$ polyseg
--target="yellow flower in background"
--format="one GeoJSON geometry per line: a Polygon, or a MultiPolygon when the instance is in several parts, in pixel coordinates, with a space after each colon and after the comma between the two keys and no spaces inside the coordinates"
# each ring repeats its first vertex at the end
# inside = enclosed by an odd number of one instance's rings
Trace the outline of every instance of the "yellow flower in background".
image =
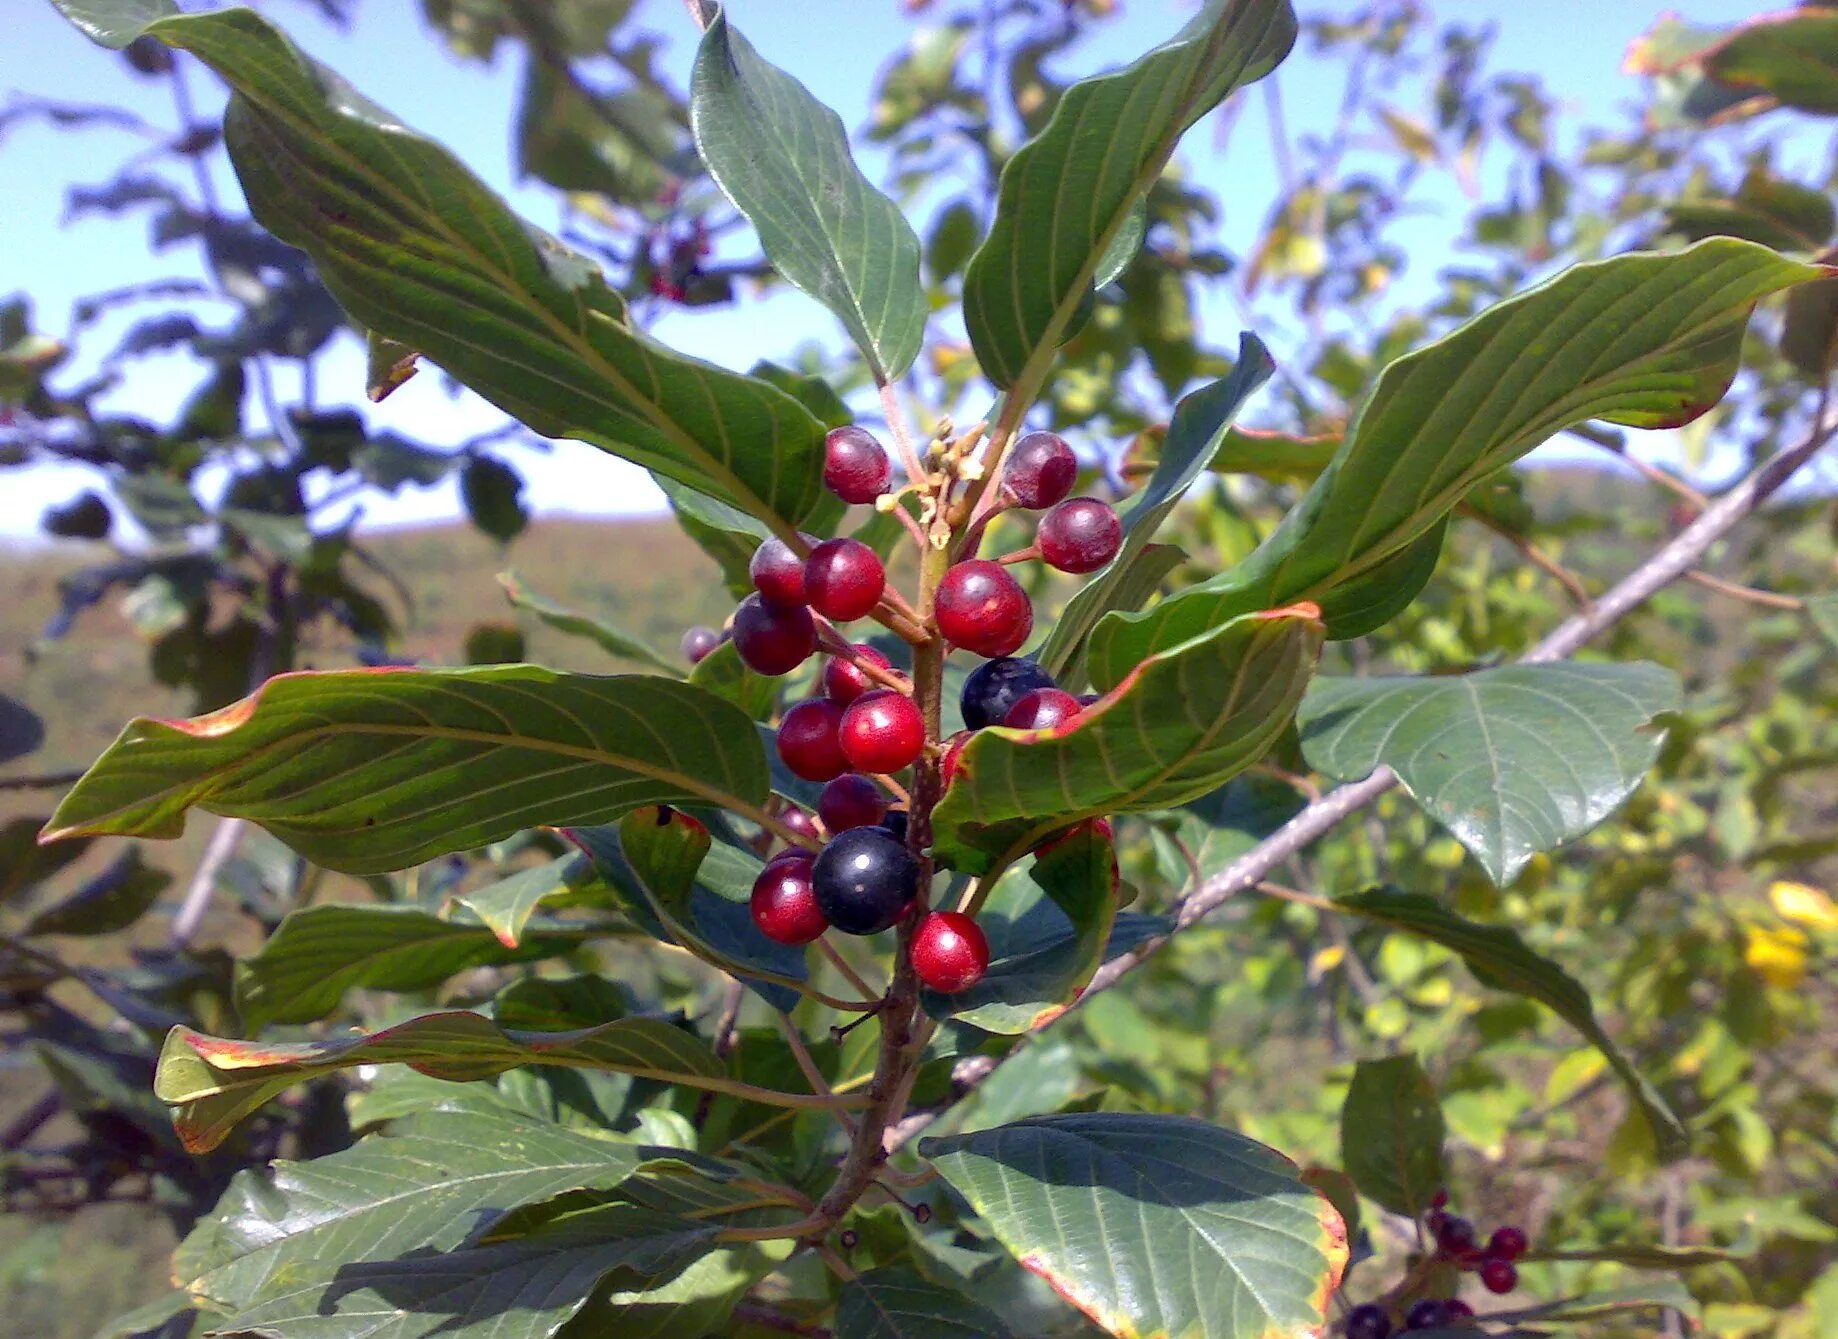
{"type": "Polygon", "coordinates": [[[1807,965],[1806,934],[1791,927],[1779,930],[1751,927],[1747,932],[1745,960],[1769,985],[1782,988],[1794,988],[1805,978],[1807,965]]]}
{"type": "Polygon", "coordinates": [[[1821,931],[1838,931],[1838,904],[1824,891],[1807,884],[1789,881],[1775,881],[1769,889],[1769,898],[1775,910],[1786,920],[1821,931]]]}

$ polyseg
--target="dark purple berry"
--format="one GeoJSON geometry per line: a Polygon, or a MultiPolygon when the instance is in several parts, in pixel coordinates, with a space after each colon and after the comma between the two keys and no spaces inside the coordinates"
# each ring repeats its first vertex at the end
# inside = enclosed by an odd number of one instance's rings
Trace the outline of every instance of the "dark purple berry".
{"type": "Polygon", "coordinates": [[[850,503],[869,503],[888,490],[891,484],[891,463],[883,447],[871,434],[856,426],[850,425],[830,430],[826,439],[824,482],[833,493],[850,503]]]}
{"type": "Polygon", "coordinates": [[[800,606],[808,603],[805,591],[805,564],[784,541],[776,537],[769,537],[760,544],[750,561],[749,572],[756,589],[769,603],[780,606],[800,606]]]}
{"type": "Polygon", "coordinates": [[[1345,1322],[1345,1339],[1390,1339],[1392,1324],[1388,1313],[1378,1305],[1367,1303],[1354,1307],[1347,1315],[1345,1322]]]}
{"type": "Polygon", "coordinates": [[[1488,1255],[1508,1261],[1514,1261],[1524,1255],[1530,1244],[1526,1235],[1518,1226],[1508,1225],[1496,1229],[1489,1239],[1487,1250],[1488,1255]]]}
{"type": "Polygon", "coordinates": [[[1448,1322],[1456,1322],[1472,1318],[1475,1314],[1473,1308],[1464,1301],[1452,1298],[1444,1301],[1445,1314],[1448,1322]]]}
{"type": "Polygon", "coordinates": [[[916,856],[879,826],[851,828],[833,836],[813,865],[813,885],[819,905],[834,928],[853,935],[871,935],[889,928],[903,915],[917,894],[919,867],[916,856]]]}
{"type": "Polygon", "coordinates": [[[1079,467],[1076,456],[1063,438],[1051,432],[1041,431],[1028,434],[1015,443],[1004,466],[1003,481],[1021,507],[1038,510],[1053,506],[1067,497],[1076,481],[1079,467]]]}
{"type": "Polygon", "coordinates": [[[879,787],[867,777],[857,773],[846,773],[826,783],[819,799],[818,813],[826,829],[833,834],[854,827],[875,825],[881,822],[887,810],[887,800],[879,787]]]}
{"type": "Polygon", "coordinates": [[[885,571],[879,556],[867,545],[851,537],[829,539],[815,547],[804,567],[803,588],[809,604],[819,613],[836,622],[846,622],[863,617],[878,604],[885,587],[885,571]]]}
{"type": "Polygon", "coordinates": [[[741,660],[757,673],[770,676],[783,675],[804,662],[815,652],[817,641],[816,629],[808,608],[773,605],[757,592],[741,601],[732,620],[732,637],[741,660]]]}
{"type": "Polygon", "coordinates": [[[720,643],[722,635],[712,628],[704,626],[693,626],[684,633],[680,645],[682,654],[691,665],[697,664],[713,651],[720,643]]]}
{"type": "Polygon", "coordinates": [[[1445,1324],[1447,1317],[1446,1306],[1441,1299],[1423,1298],[1413,1304],[1406,1313],[1405,1330],[1433,1329],[1445,1324]]]}
{"type": "Polygon", "coordinates": [[[1122,526],[1115,509],[1100,499],[1076,498],[1056,504],[1042,519],[1035,536],[1042,559],[1057,570],[1075,574],[1089,573],[1107,564],[1121,548],[1122,526]]]}
{"type": "Polygon", "coordinates": [[[1497,1294],[1504,1294],[1513,1291],[1519,1281],[1516,1266],[1508,1260],[1490,1257],[1482,1265],[1480,1271],[1481,1282],[1488,1291],[1497,1294]]]}
{"type": "Polygon", "coordinates": [[[1436,1239],[1444,1254],[1459,1257],[1474,1250],[1477,1244],[1476,1232],[1471,1221],[1465,1218],[1451,1215],[1444,1218],[1435,1229],[1436,1239]]]}
{"type": "Polygon", "coordinates": [[[1057,688],[1037,688],[1023,695],[1008,712],[1003,722],[1006,727],[1027,730],[1047,730],[1074,720],[1083,708],[1078,698],[1057,688]]]}
{"type": "Polygon", "coordinates": [[[1035,661],[1020,657],[1000,657],[981,664],[966,677],[960,696],[962,715],[967,728],[974,730],[1004,723],[1009,710],[1022,696],[1035,689],[1056,687],[1053,677],[1035,661]]]}

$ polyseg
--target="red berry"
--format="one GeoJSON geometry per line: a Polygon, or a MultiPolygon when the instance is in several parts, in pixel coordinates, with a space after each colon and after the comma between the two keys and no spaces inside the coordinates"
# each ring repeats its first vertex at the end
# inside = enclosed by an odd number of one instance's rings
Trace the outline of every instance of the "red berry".
{"type": "Polygon", "coordinates": [[[973,737],[975,732],[971,730],[962,730],[951,736],[946,742],[941,759],[941,774],[943,786],[949,787],[955,777],[963,750],[973,737]]]}
{"type": "Polygon", "coordinates": [[[1115,509],[1105,502],[1090,498],[1075,498],[1055,505],[1042,519],[1035,538],[1043,560],[1060,571],[1077,574],[1095,571],[1111,560],[1122,546],[1122,526],[1115,509]]]}
{"type": "Polygon", "coordinates": [[[1031,603],[1016,578],[1002,565],[990,560],[974,559],[953,565],[940,581],[935,597],[935,612],[940,631],[952,644],[988,657],[1006,657],[1019,648],[1032,630],[1033,614],[1031,603]]]}
{"type": "Polygon", "coordinates": [[[1476,1234],[1472,1223],[1467,1219],[1457,1216],[1446,1216],[1434,1229],[1439,1246],[1445,1254],[1457,1257],[1476,1248],[1476,1234]]]}
{"type": "MultiPolygon", "coordinates": [[[[790,830],[814,841],[819,838],[819,831],[815,820],[807,810],[794,806],[788,806],[780,812],[778,816],[781,823],[790,830]]],[[[812,855],[810,851],[799,848],[791,848],[801,854],[812,855]]]]}
{"type": "Polygon", "coordinates": [[[868,777],[854,773],[846,773],[826,783],[819,799],[818,812],[825,827],[831,834],[851,828],[879,824],[888,809],[887,801],[881,790],[868,777]]]}
{"type": "Polygon", "coordinates": [[[776,537],[768,537],[756,550],[750,562],[749,573],[756,589],[769,603],[781,606],[800,606],[808,603],[805,591],[805,564],[784,541],[776,537]]]}
{"type": "Polygon", "coordinates": [[[1445,1188],[1439,1188],[1432,1197],[1430,1203],[1432,1210],[1445,1210],[1450,1202],[1449,1191],[1445,1188]]]}
{"type": "Polygon", "coordinates": [[[808,944],[822,935],[830,926],[814,895],[811,863],[786,861],[768,864],[754,882],[750,899],[750,911],[756,927],[768,938],[780,944],[795,945],[808,944]]]}
{"type": "Polygon", "coordinates": [[[1518,1278],[1516,1267],[1511,1261],[1495,1258],[1488,1258],[1480,1268],[1480,1277],[1484,1287],[1489,1291],[1496,1294],[1510,1293],[1517,1286],[1518,1278]]]}
{"type": "Polygon", "coordinates": [[[989,963],[989,945],[984,933],[971,917],[955,912],[937,912],[926,916],[914,934],[911,949],[913,967],[920,981],[932,990],[947,994],[960,992],[974,985],[983,978],[989,963]]]}
{"type": "Polygon", "coordinates": [[[695,626],[688,629],[683,635],[680,645],[681,651],[686,660],[692,665],[699,663],[720,644],[721,634],[706,626],[695,626]]]}
{"type": "Polygon", "coordinates": [[[1076,481],[1078,464],[1075,454],[1063,438],[1051,432],[1041,431],[1028,434],[1017,441],[1009,454],[1003,473],[1003,481],[1022,508],[1037,509],[1050,507],[1067,497],[1076,481]]]}
{"type": "Polygon", "coordinates": [[[773,605],[758,593],[745,597],[737,609],[732,621],[732,635],[738,653],[743,662],[757,673],[770,676],[783,675],[801,664],[814,653],[817,641],[815,626],[808,608],[773,605]]]}
{"type": "Polygon", "coordinates": [[[1519,1227],[1509,1225],[1498,1228],[1491,1236],[1487,1246],[1487,1254],[1508,1261],[1513,1261],[1524,1255],[1529,1245],[1528,1237],[1519,1227]]]}
{"type": "Polygon", "coordinates": [[[826,782],[848,770],[849,762],[840,745],[839,730],[844,711],[834,703],[822,698],[812,698],[796,704],[785,713],[778,728],[777,747],[781,758],[794,774],[808,781],[826,782]]]}
{"type": "Polygon", "coordinates": [[[1444,1313],[1447,1320],[1453,1322],[1473,1318],[1475,1313],[1472,1307],[1460,1299],[1451,1298],[1443,1301],[1444,1313]]]}
{"type": "Polygon", "coordinates": [[[864,694],[841,713],[840,746],[850,765],[858,771],[881,774],[893,773],[910,765],[917,759],[924,743],[924,722],[920,709],[910,696],[884,687],[864,694]]]}
{"type": "Polygon", "coordinates": [[[831,430],[826,437],[824,483],[834,493],[849,503],[870,503],[891,486],[891,464],[885,450],[873,436],[859,427],[848,425],[831,430]]]}
{"type": "Polygon", "coordinates": [[[837,622],[846,622],[865,616],[879,601],[885,586],[885,571],[880,559],[866,544],[852,538],[842,537],[825,541],[814,548],[804,568],[803,587],[810,605],[819,613],[837,622]]]}
{"type": "Polygon", "coordinates": [[[768,868],[783,864],[814,864],[815,852],[800,846],[788,846],[782,848],[767,859],[766,864],[768,868]]]}
{"type": "Polygon", "coordinates": [[[1023,695],[1009,710],[1003,722],[1006,727],[1029,730],[1045,730],[1075,719],[1083,709],[1078,697],[1056,688],[1036,688],[1023,695]]]}
{"type": "MultiPolygon", "coordinates": [[[[829,698],[845,706],[877,685],[859,666],[840,656],[831,656],[826,664],[822,676],[822,689],[829,698]]],[[[891,669],[891,661],[872,646],[857,643],[851,645],[856,657],[869,662],[882,669],[891,669]]]]}

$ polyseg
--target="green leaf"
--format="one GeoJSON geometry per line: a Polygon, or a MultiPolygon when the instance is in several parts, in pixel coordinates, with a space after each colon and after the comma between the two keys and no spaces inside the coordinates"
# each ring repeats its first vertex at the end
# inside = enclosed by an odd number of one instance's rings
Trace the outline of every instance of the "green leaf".
{"type": "Polygon", "coordinates": [[[1207,467],[1235,416],[1252,394],[1266,382],[1276,367],[1265,346],[1251,333],[1240,336],[1239,356],[1231,374],[1183,398],[1176,407],[1154,471],[1146,485],[1120,508],[1125,535],[1116,558],[1091,578],[1058,619],[1036,659],[1062,682],[1079,679],[1084,638],[1099,618],[1114,608],[1138,608],[1148,594],[1135,599],[1147,571],[1153,571],[1164,560],[1139,561],[1152,536],[1207,467]]]}
{"type": "Polygon", "coordinates": [[[1650,727],[1655,718],[1682,705],[1677,677],[1661,666],[1640,662],[1628,664],[1564,663],[1504,667],[1455,676],[1317,679],[1297,715],[1304,755],[1311,766],[1338,780],[1355,780],[1386,764],[1396,771],[1403,785],[1436,821],[1455,835],[1500,886],[1510,882],[1534,854],[1555,848],[1595,827],[1631,795],[1658,756],[1662,732],[1650,727]]]}
{"type": "Polygon", "coordinates": [[[491,927],[449,921],[412,906],[325,903],[290,912],[257,953],[237,962],[234,990],[242,1020],[252,1030],[274,1023],[306,1023],[331,1014],[349,990],[418,991],[438,986],[456,973],[476,967],[504,965],[556,956],[578,947],[592,933],[584,929],[549,930],[521,937],[517,945],[507,945],[491,927]]]}
{"type": "Polygon", "coordinates": [[[986,1031],[1004,1034],[1026,1033],[1051,1021],[1075,1000],[1102,961],[1170,928],[1166,918],[1146,916],[1117,917],[1118,877],[1115,848],[1108,831],[1089,821],[1011,870],[1001,881],[977,917],[990,942],[990,963],[984,978],[974,986],[951,996],[924,991],[921,1002],[932,1017],[956,1019],[986,1031]]]}
{"type": "Polygon", "coordinates": [[[320,1075],[365,1065],[402,1062],[431,1077],[463,1082],[486,1078],[523,1065],[558,1065],[620,1072],[664,1082],[719,1091],[733,1090],[722,1064],[694,1034],[656,1018],[624,1018],[587,1028],[556,1032],[503,1029],[484,1015],[465,1010],[424,1015],[381,1031],[322,1042],[270,1043],[211,1037],[185,1027],[175,1027],[165,1040],[155,1081],[155,1095],[174,1108],[174,1125],[188,1150],[201,1153],[216,1147],[239,1121],[286,1089],[320,1075]]]}
{"type": "Polygon", "coordinates": [[[451,901],[476,915],[504,947],[514,949],[521,945],[530,918],[539,907],[612,906],[614,897],[584,856],[575,854],[519,871],[494,883],[453,897],[451,901]]]}
{"type": "Polygon", "coordinates": [[[935,848],[943,860],[975,874],[1001,865],[1039,844],[1046,836],[1086,817],[1170,807],[1209,793],[1261,756],[1287,726],[1319,652],[1322,629],[1311,606],[1247,616],[1149,660],[1068,726],[1040,733],[996,727],[977,732],[960,757],[956,778],[934,815],[935,848]]]}
{"type": "Polygon", "coordinates": [[[1766,93],[1790,108],[1825,114],[1838,114],[1838,16],[1804,5],[1800,11],[1764,16],[1739,26],[1730,38],[1712,47],[1702,58],[1702,69],[1718,82],[1748,91],[1766,93]]]}
{"type": "Polygon", "coordinates": [[[1525,996],[1546,1005],[1595,1045],[1615,1070],[1650,1123],[1660,1157],[1670,1162],[1689,1152],[1689,1135],[1659,1094],[1601,1027],[1586,989],[1563,969],[1532,951],[1512,929],[1481,924],[1458,917],[1429,897],[1379,888],[1335,901],[1336,908],[1431,940],[1455,951],[1483,985],[1525,996]]]}
{"type": "Polygon", "coordinates": [[[1838,593],[1809,597],[1806,601],[1806,614],[1816,632],[1834,649],[1838,649],[1838,593]]]}
{"type": "Polygon", "coordinates": [[[562,63],[534,57],[527,64],[513,137],[519,176],[534,175],[563,191],[597,193],[629,205],[649,205],[676,179],[677,171],[693,162],[676,116],[681,113],[660,90],[639,85],[605,95],[590,90],[562,63]]]}
{"type": "Polygon", "coordinates": [[[137,847],[130,846],[108,867],[86,881],[68,897],[36,913],[19,932],[24,937],[45,934],[92,936],[113,933],[128,928],[149,910],[171,881],[170,873],[144,865],[137,847]]]}
{"type": "Polygon", "coordinates": [[[666,350],[627,324],[624,305],[592,264],[519,218],[445,148],[410,131],[302,53],[269,22],[246,10],[158,18],[142,7],[138,25],[117,9],[118,21],[85,29],[113,46],[144,33],[194,53],[234,89],[225,124],[226,142],[254,214],[276,237],[309,253],[319,276],[358,325],[417,351],[543,436],[584,440],[708,493],[780,528],[796,527],[821,501],[822,427],[800,404],[769,385],[666,350]]]}
{"type": "Polygon", "coordinates": [[[1726,1248],[1706,1246],[1669,1246],[1662,1243],[1628,1243],[1617,1245],[1572,1249],[1529,1251],[1525,1258],[1534,1261],[1602,1262],[1619,1264],[1632,1268],[1662,1270],[1687,1270],[1705,1266],[1751,1259],[1756,1253],[1756,1247],[1752,1242],[1746,1246],[1726,1248]]]}
{"type": "Polygon", "coordinates": [[[1436,1090],[1414,1055],[1404,1054],[1357,1064],[1343,1106],[1341,1121],[1342,1164],[1362,1193],[1390,1211],[1415,1219],[1428,1208],[1433,1195],[1449,1183],[1443,1152],[1446,1129],[1436,1090]]]}
{"type": "MultiPolygon", "coordinates": [[[[1788,294],[1779,344],[1781,353],[1806,377],[1822,384],[1838,364],[1838,279],[1829,278],[1798,286],[1788,294]]],[[[1820,259],[1828,263],[1838,257],[1838,253],[1827,252],[1820,259]]]]}
{"type": "Polygon", "coordinates": [[[1715,235],[1743,238],[1777,250],[1814,252],[1828,244],[1838,219],[1831,201],[1823,193],[1771,175],[1764,170],[1750,170],[1733,196],[1682,200],[1666,205],[1666,230],[1683,234],[1692,241],[1715,235]]]}
{"type": "MultiPolygon", "coordinates": [[[[721,642],[690,670],[690,683],[735,704],[754,722],[763,722],[772,714],[778,703],[781,686],[777,678],[760,674],[745,666],[731,638],[721,642]]],[[[777,764],[775,747],[768,755],[769,763],[777,764]]]]}
{"type": "Polygon", "coordinates": [[[1265,76],[1286,56],[1296,37],[1296,18],[1288,0],[1212,0],[1174,37],[1120,71],[1076,82],[1063,92],[1045,129],[1004,165],[992,228],[966,270],[963,301],[966,324],[981,369],[1000,388],[1021,387],[1030,399],[1103,266],[1116,266],[1114,246],[1172,155],[1180,135],[1236,88],[1265,76]]]}
{"type": "Polygon", "coordinates": [[[642,663],[670,678],[684,678],[684,668],[680,663],[663,655],[641,641],[596,618],[568,608],[531,589],[512,571],[506,571],[497,577],[511,606],[530,612],[547,625],[563,633],[592,641],[613,656],[642,663]]]}
{"type": "Polygon", "coordinates": [[[727,845],[712,845],[706,827],[681,811],[646,808],[635,812],[618,825],[566,829],[563,834],[591,859],[598,873],[623,899],[635,922],[660,941],[680,946],[723,971],[746,980],[771,1006],[788,1013],[808,987],[804,950],[767,940],[752,923],[748,903],[752,884],[764,863],[727,845]]]}
{"type": "Polygon", "coordinates": [[[1303,435],[1281,432],[1229,427],[1206,468],[1214,472],[1251,474],[1275,482],[1310,482],[1331,463],[1343,439],[1342,433],[1303,435]]]}
{"type": "Polygon", "coordinates": [[[1623,1317],[1629,1314],[1668,1309],[1676,1310],[1694,1324],[1702,1309],[1693,1294],[1678,1279],[1659,1279],[1621,1288],[1601,1290],[1527,1308],[1489,1313],[1488,1320],[1508,1323],[1520,1321],[1575,1321],[1623,1317]]]}
{"type": "Polygon", "coordinates": [[[220,1333],[298,1336],[309,1339],[546,1339],[581,1308],[604,1280],[627,1286],[660,1284],[679,1273],[712,1243],[718,1228],[628,1205],[612,1204],[566,1215],[519,1239],[443,1252],[346,1265],[330,1280],[315,1279],[271,1293],[221,1326],[220,1333]]]}
{"type": "Polygon", "coordinates": [[[729,593],[739,600],[754,590],[748,566],[756,550],[769,533],[767,528],[741,511],[655,473],[654,480],[669,500],[678,523],[685,532],[719,567],[729,593]]]}
{"type": "MultiPolygon", "coordinates": [[[[1242,563],[1137,615],[1109,615],[1091,633],[1091,672],[1100,687],[1117,683],[1142,659],[1240,613],[1306,599],[1325,603],[1329,593],[1397,556],[1428,534],[1474,485],[1566,427],[1593,418],[1640,428],[1678,427],[1695,419],[1719,401],[1736,371],[1748,315],[1761,297],[1823,273],[1750,243],[1715,237],[1678,253],[1627,255],[1577,266],[1473,319],[1445,338],[1388,366],[1358,413],[1333,461],[1268,539],[1242,563]]],[[[1418,563],[1425,580],[1434,563],[1418,563]]]]}
{"type": "Polygon", "coordinates": [[[896,204],[872,186],[854,163],[843,121],[794,78],[762,59],[719,10],[702,37],[691,78],[690,111],[695,140],[715,184],[756,227],[767,257],[784,279],[826,305],[840,318],[879,382],[895,379],[910,366],[921,347],[928,305],[919,277],[920,243],[896,204]]]}
{"type": "Polygon", "coordinates": [[[864,1272],[844,1285],[839,1295],[835,1329],[836,1339],[1013,1339],[1010,1331],[994,1313],[962,1294],[931,1282],[909,1268],[890,1266],[864,1272]]]}
{"type": "Polygon", "coordinates": [[[1137,611],[1159,592],[1165,578],[1188,561],[1188,553],[1172,544],[1146,544],[1134,553],[1123,553],[1074,595],[1054,621],[1052,629],[1037,658],[1044,664],[1065,666],[1054,675],[1058,684],[1071,692],[1086,680],[1083,638],[1104,614],[1114,610],[1137,611]]]}
{"type": "Polygon", "coordinates": [[[708,804],[757,818],[770,789],[767,763],[752,721],[725,700],[688,684],[640,675],[589,676],[507,664],[448,670],[390,669],[281,674],[238,703],[190,721],[135,718],[59,806],[43,839],[105,833],[176,838],[191,807],[254,821],[319,865],[358,874],[402,869],[449,852],[487,845],[533,824],[601,823],[648,803],[708,804]]]}
{"type": "Polygon", "coordinates": [[[854,422],[854,414],[826,379],[818,375],[802,373],[769,360],[759,360],[749,370],[750,376],[772,384],[801,403],[829,430],[854,422]]]}
{"type": "Polygon", "coordinates": [[[920,1148],[1013,1255],[1102,1328],[1117,1336],[1164,1334],[1193,1339],[1251,1339],[1319,1331],[1347,1260],[1346,1237],[1338,1213],[1301,1181],[1293,1165],[1272,1150],[1235,1133],[1188,1118],[1112,1113],[1035,1117],[979,1133],[927,1140],[920,1148]]]}
{"type": "Polygon", "coordinates": [[[173,1265],[183,1287],[201,1299],[225,1311],[246,1308],[275,1289],[307,1276],[327,1283],[342,1265],[403,1257],[419,1251],[450,1252],[508,1210],[580,1189],[613,1189],[644,1167],[682,1166],[673,1152],[576,1132],[505,1109],[493,1112],[430,1112],[403,1122],[392,1132],[311,1161],[283,1161],[239,1172],[211,1215],[200,1222],[180,1248],[173,1265]]]}

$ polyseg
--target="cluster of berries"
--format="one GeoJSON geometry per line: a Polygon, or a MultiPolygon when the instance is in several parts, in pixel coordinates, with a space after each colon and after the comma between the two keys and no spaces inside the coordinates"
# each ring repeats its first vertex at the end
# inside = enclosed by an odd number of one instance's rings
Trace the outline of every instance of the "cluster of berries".
{"type": "MultiPolygon", "coordinates": [[[[792,774],[823,785],[816,816],[827,839],[818,853],[794,847],[772,857],[755,884],[751,906],[756,925],[769,939],[790,945],[811,943],[832,927],[849,934],[876,935],[897,923],[917,900],[920,861],[906,839],[907,812],[889,805],[904,789],[884,782],[918,762],[928,743],[924,717],[909,682],[877,648],[849,641],[832,626],[875,615],[890,623],[913,616],[888,589],[885,567],[874,549],[852,537],[811,542],[806,558],[776,536],[760,544],[748,567],[755,591],[740,602],[728,630],[742,663],[761,675],[784,676],[824,650],[819,693],[786,709],[775,740],[780,757],[792,774]]],[[[1033,433],[1014,444],[1002,475],[1001,506],[1044,510],[1033,545],[996,561],[967,556],[949,568],[937,585],[928,634],[990,659],[968,677],[961,700],[968,729],[947,742],[940,762],[947,786],[971,732],[994,724],[1041,730],[1073,720],[1085,702],[1059,689],[1038,663],[1014,656],[1034,626],[1030,599],[1007,565],[1037,557],[1063,572],[1090,573],[1111,560],[1121,547],[1122,527],[1114,508],[1095,498],[1068,498],[1079,469],[1072,449],[1054,433],[1033,433]]],[[[912,965],[925,986],[946,993],[967,989],[983,977],[990,957],[987,940],[973,919],[955,912],[928,913],[912,938],[912,965]]],[[[832,430],[826,441],[824,482],[848,503],[873,504],[892,488],[892,465],[881,443],[859,427],[832,430]]],[[[683,651],[694,663],[720,643],[720,635],[699,627],[684,636],[683,651]]],[[[784,821],[809,825],[811,816],[788,809],[784,821]]]]}
{"type": "MultiPolygon", "coordinates": [[[[1471,1220],[1448,1213],[1448,1192],[1438,1190],[1424,1223],[1435,1243],[1434,1259],[1466,1271],[1477,1272],[1486,1290],[1499,1295],[1511,1292],[1518,1284],[1516,1261],[1526,1253],[1530,1243],[1523,1229],[1511,1224],[1497,1228],[1483,1245],[1471,1220]]],[[[1420,1298],[1406,1311],[1401,1332],[1429,1330],[1466,1321],[1476,1314],[1468,1304],[1457,1298],[1420,1298]]],[[[1347,1316],[1345,1326],[1346,1339],[1389,1339],[1393,1332],[1392,1313],[1377,1303],[1367,1303],[1354,1308],[1347,1316]]]]}

